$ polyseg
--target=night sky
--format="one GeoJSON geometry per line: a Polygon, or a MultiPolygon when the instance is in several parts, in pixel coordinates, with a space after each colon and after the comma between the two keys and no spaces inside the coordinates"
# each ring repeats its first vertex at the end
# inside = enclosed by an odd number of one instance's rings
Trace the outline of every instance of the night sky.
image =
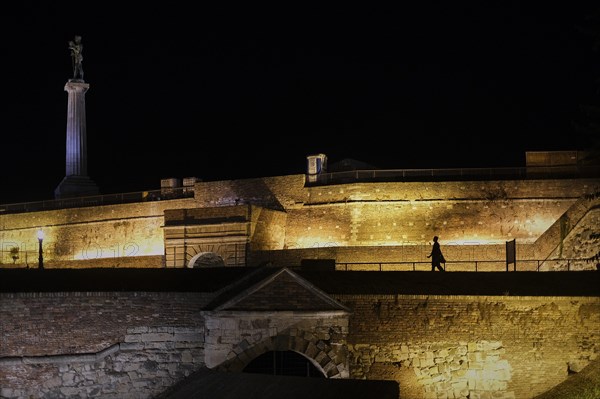
{"type": "Polygon", "coordinates": [[[191,2],[177,6],[175,2],[146,2],[138,7],[95,2],[93,6],[25,3],[2,10],[0,25],[3,76],[0,113],[2,125],[2,203],[53,199],[53,191],[65,175],[66,112],[67,96],[63,86],[73,75],[67,41],[82,35],[84,80],[91,86],[86,96],[88,151],[88,173],[104,193],[160,189],[160,178],[194,176],[207,181],[305,173],[307,155],[325,153],[330,164],[350,157],[385,169],[525,166],[525,151],[582,150],[590,146],[594,138],[578,133],[572,123],[587,123],[580,106],[599,103],[600,53],[594,50],[594,38],[581,32],[600,9],[587,2],[393,2],[377,4],[326,6],[301,2],[284,2],[280,5],[191,2]]]}

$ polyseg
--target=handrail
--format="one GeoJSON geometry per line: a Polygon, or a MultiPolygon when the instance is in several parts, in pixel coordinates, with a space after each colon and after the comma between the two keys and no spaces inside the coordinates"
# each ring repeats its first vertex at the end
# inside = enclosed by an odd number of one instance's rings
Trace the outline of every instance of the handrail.
{"type": "Polygon", "coordinates": [[[50,200],[18,203],[4,204],[0,205],[0,214],[29,212],[51,210],[94,206],[153,201],[158,201],[176,199],[194,197],[194,187],[177,187],[157,190],[121,193],[97,195],[50,200]]]}
{"type": "Polygon", "coordinates": [[[506,167],[490,168],[456,168],[434,169],[389,169],[357,170],[330,172],[322,172],[318,174],[306,174],[306,184],[313,186],[341,183],[350,183],[358,181],[381,181],[385,182],[404,181],[425,181],[447,179],[461,180],[476,179],[496,179],[500,180],[521,179],[535,179],[578,178],[597,178],[600,174],[600,165],[567,165],[563,166],[506,167]]]}
{"type": "MultiPolygon", "coordinates": [[[[450,266],[455,265],[454,271],[473,271],[477,272],[492,271],[535,271],[540,272],[547,271],[540,268],[544,263],[555,262],[560,266],[560,269],[566,268],[567,271],[575,271],[580,270],[572,268],[574,263],[583,263],[588,264],[594,262],[594,257],[590,258],[572,258],[550,259],[543,260],[535,259],[517,259],[516,265],[507,270],[506,260],[467,260],[449,261],[444,264],[444,269],[450,272],[453,268],[450,266]],[[496,267],[484,268],[485,264],[492,265],[496,265],[496,267]],[[522,264],[533,265],[529,267],[522,267],[522,264]]],[[[336,262],[336,270],[342,271],[363,270],[371,270],[374,268],[378,271],[390,271],[395,270],[399,271],[407,269],[412,271],[423,270],[431,270],[431,261],[401,261],[397,262],[336,262]]],[[[592,264],[583,270],[594,270],[598,267],[592,264]]]]}
{"type": "MultiPolygon", "coordinates": [[[[600,175],[600,165],[571,165],[567,166],[484,168],[411,169],[390,169],[360,170],[322,173],[315,175],[306,175],[306,185],[323,185],[333,183],[344,183],[356,181],[412,181],[453,178],[462,180],[475,178],[486,179],[494,178],[499,179],[542,179],[584,177],[596,177],[600,175]]],[[[163,188],[155,190],[108,194],[60,199],[16,203],[0,204],[0,213],[15,213],[104,205],[194,197],[194,186],[185,186],[174,188],[163,188]]]]}

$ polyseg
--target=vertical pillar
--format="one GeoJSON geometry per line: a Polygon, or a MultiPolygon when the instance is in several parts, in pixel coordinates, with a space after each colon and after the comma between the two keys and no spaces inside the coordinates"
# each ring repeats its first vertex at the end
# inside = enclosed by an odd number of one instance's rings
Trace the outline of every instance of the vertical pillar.
{"type": "Polygon", "coordinates": [[[78,79],[72,79],[67,82],[64,89],[68,94],[67,119],[66,160],[66,174],[63,180],[55,190],[55,199],[73,197],[77,197],[95,195],[99,193],[98,187],[87,175],[87,148],[86,125],[85,102],[85,95],[90,85],[78,79]]]}
{"type": "Polygon", "coordinates": [[[68,95],[67,122],[66,159],[66,176],[87,176],[87,165],[86,126],[85,103],[85,94],[89,87],[89,84],[69,81],[64,88],[68,95]]]}

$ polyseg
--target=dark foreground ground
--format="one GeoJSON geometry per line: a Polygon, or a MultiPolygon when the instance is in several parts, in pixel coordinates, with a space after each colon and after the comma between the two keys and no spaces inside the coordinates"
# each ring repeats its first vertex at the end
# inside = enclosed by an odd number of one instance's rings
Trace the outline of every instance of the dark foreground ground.
{"type": "Polygon", "coordinates": [[[392,381],[312,378],[308,377],[276,376],[262,374],[242,373],[223,373],[203,370],[193,374],[180,384],[154,399],[198,399],[202,398],[221,399],[357,399],[396,399],[400,398],[398,382],[392,381]]]}
{"type": "MultiPolygon", "coordinates": [[[[415,272],[310,271],[299,269],[291,269],[328,294],[404,294],[427,295],[494,295],[517,296],[589,296],[600,297],[600,271],[542,272],[415,272]]],[[[216,292],[243,278],[250,285],[268,277],[280,269],[269,267],[256,268],[246,267],[221,267],[217,268],[175,269],[119,269],[115,268],[81,269],[0,269],[0,292],[50,292],[73,291],[140,291],[163,292],[216,292]]]]}

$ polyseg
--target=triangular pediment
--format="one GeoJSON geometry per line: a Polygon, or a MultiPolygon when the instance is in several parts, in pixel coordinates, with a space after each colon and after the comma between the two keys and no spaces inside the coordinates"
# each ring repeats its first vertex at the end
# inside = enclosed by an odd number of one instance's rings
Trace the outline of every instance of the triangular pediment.
{"type": "Polygon", "coordinates": [[[306,280],[287,268],[279,270],[257,283],[245,289],[230,299],[218,304],[213,309],[217,311],[284,311],[307,312],[336,311],[351,312],[348,308],[306,280]]]}

